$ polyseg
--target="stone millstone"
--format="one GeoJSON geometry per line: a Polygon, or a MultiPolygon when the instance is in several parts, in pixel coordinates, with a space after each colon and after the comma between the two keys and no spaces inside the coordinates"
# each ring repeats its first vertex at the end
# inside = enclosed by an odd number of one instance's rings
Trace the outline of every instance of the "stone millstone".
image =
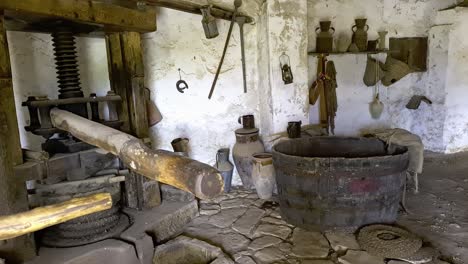
{"type": "Polygon", "coordinates": [[[357,237],[358,242],[362,249],[366,250],[369,254],[385,258],[402,259],[410,256],[417,252],[422,246],[422,240],[415,235],[403,229],[397,227],[385,225],[370,225],[372,226],[367,226],[361,229],[357,237]]]}

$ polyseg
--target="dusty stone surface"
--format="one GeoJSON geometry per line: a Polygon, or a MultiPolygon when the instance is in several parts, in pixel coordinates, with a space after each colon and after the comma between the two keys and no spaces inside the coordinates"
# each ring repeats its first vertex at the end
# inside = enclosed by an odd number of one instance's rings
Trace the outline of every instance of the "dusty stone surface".
{"type": "MultiPolygon", "coordinates": [[[[310,232],[296,227],[285,222],[282,218],[277,204],[271,203],[258,199],[255,192],[234,188],[231,193],[221,195],[210,201],[200,201],[200,216],[192,220],[185,228],[182,235],[198,239],[219,248],[231,258],[237,264],[343,264],[382,264],[384,260],[370,255],[360,249],[353,234],[343,233],[336,231],[323,234],[316,232],[310,232]],[[201,212],[210,210],[217,211],[212,215],[201,214],[201,212]],[[250,200],[251,202],[242,204],[235,199],[241,201],[250,200]]],[[[435,262],[431,264],[443,264],[435,262]]]]}
{"type": "Polygon", "coordinates": [[[286,258],[286,256],[281,251],[274,247],[269,247],[258,251],[254,253],[254,257],[257,262],[262,263],[275,263],[278,261],[287,259],[286,258]]]}
{"type": "Polygon", "coordinates": [[[153,260],[153,264],[182,264],[201,263],[230,264],[234,264],[234,261],[229,257],[224,254],[220,248],[199,240],[183,236],[180,236],[175,239],[165,244],[156,247],[153,260]]]}
{"type": "Polygon", "coordinates": [[[329,253],[329,243],[321,233],[315,232],[310,232],[299,228],[295,228],[292,238],[293,247],[292,250],[293,255],[300,258],[326,258],[329,253]]]}
{"type": "Polygon", "coordinates": [[[329,242],[333,250],[338,251],[345,251],[349,249],[354,250],[359,250],[360,248],[356,240],[356,238],[354,234],[338,232],[326,232],[325,235],[329,242]]]}
{"type": "Polygon", "coordinates": [[[407,207],[411,214],[401,214],[398,220],[398,224],[419,235],[436,248],[441,251],[442,255],[455,264],[466,264],[468,260],[468,222],[466,216],[466,208],[468,208],[468,181],[466,178],[468,167],[468,152],[451,155],[444,155],[432,153],[426,153],[424,169],[423,174],[419,175],[420,187],[420,194],[414,194],[410,191],[407,196],[407,207]],[[461,227],[459,228],[453,228],[453,223],[461,227]],[[461,188],[466,191],[460,191],[461,188]]]}
{"type": "Polygon", "coordinates": [[[339,261],[343,264],[371,264],[369,263],[376,264],[385,264],[384,260],[381,258],[373,256],[364,251],[347,250],[347,254],[339,258],[339,261]]]}
{"type": "Polygon", "coordinates": [[[290,228],[286,226],[269,224],[261,224],[256,230],[254,236],[255,237],[259,237],[267,235],[272,236],[278,237],[284,240],[285,239],[291,234],[291,228],[290,228]]]}
{"type": "Polygon", "coordinates": [[[248,248],[254,251],[256,251],[267,247],[274,246],[281,243],[282,241],[281,239],[276,237],[270,236],[265,236],[255,239],[248,247],[248,248]]]}
{"type": "Polygon", "coordinates": [[[256,263],[251,257],[247,256],[244,256],[240,258],[236,261],[236,263],[241,264],[256,264],[256,263]]]}
{"type": "Polygon", "coordinates": [[[300,263],[302,264],[334,264],[336,263],[330,260],[305,260],[300,263]]]}
{"type": "Polygon", "coordinates": [[[247,208],[232,208],[230,209],[223,210],[218,213],[219,214],[212,215],[209,219],[208,223],[209,223],[216,226],[221,228],[225,228],[230,226],[242,215],[247,211],[247,208]]]}
{"type": "Polygon", "coordinates": [[[246,236],[251,237],[253,229],[255,228],[265,213],[265,211],[257,208],[252,208],[248,209],[244,215],[243,215],[234,223],[232,228],[236,231],[246,236]]]}

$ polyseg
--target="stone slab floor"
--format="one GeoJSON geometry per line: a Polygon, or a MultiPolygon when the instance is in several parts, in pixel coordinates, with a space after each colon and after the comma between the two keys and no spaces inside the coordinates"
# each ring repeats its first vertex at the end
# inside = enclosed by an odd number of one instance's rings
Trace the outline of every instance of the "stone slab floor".
{"type": "Polygon", "coordinates": [[[408,191],[407,208],[410,214],[401,214],[397,224],[405,227],[419,235],[436,247],[446,256],[451,256],[453,262],[459,264],[468,264],[468,258],[468,152],[450,155],[444,155],[431,153],[427,153],[423,173],[420,177],[420,194],[414,194],[408,191]]]}
{"type": "MultiPolygon", "coordinates": [[[[339,233],[324,233],[308,232],[290,225],[281,219],[278,207],[258,198],[254,192],[236,188],[231,193],[222,195],[211,201],[200,201],[200,215],[185,228],[183,235],[201,240],[220,248],[237,263],[244,264],[290,263],[295,264],[384,264],[385,260],[370,255],[360,249],[353,234],[339,233]]],[[[410,214],[401,214],[398,223],[421,236],[427,244],[438,248],[448,262],[437,260],[428,263],[439,264],[452,262],[457,264],[468,263],[468,196],[468,163],[462,161],[468,159],[468,155],[442,156],[430,154],[425,167],[425,173],[420,176],[421,192],[417,195],[409,193],[407,203],[410,214]]],[[[388,261],[389,264],[405,263],[407,262],[388,261]]],[[[227,260],[225,263],[234,263],[227,260]]]]}

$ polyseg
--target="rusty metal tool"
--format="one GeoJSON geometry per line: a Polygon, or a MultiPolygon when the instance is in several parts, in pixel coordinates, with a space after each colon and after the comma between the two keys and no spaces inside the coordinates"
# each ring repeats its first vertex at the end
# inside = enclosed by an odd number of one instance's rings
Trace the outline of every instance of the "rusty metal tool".
{"type": "Polygon", "coordinates": [[[233,13],[227,38],[225,44],[223,52],[213,83],[209,94],[208,99],[211,99],[212,96],[218,79],[220,74],[221,70],[229,44],[232,33],[233,28],[238,12],[239,7],[242,5],[242,0],[235,0],[234,3],[235,9],[233,13]]]}
{"type": "Polygon", "coordinates": [[[241,49],[242,59],[243,80],[244,88],[244,93],[247,93],[247,89],[246,70],[245,52],[244,39],[244,25],[246,22],[247,18],[242,16],[241,17],[237,17],[237,22],[239,26],[240,32],[241,49]]]}

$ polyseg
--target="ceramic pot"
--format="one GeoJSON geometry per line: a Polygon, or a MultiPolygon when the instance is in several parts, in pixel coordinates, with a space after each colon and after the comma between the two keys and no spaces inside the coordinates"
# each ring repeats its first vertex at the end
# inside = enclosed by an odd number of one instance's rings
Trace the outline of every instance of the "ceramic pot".
{"type": "Polygon", "coordinates": [[[301,136],[301,130],[302,122],[300,121],[296,122],[288,122],[287,130],[288,136],[288,137],[292,139],[296,138],[300,138],[301,136]]]}
{"type": "Polygon", "coordinates": [[[355,43],[359,50],[360,51],[367,51],[367,46],[368,36],[367,31],[369,30],[369,26],[366,24],[367,20],[368,19],[356,19],[355,22],[356,23],[352,28],[353,33],[352,42],[355,43]]]}
{"type": "Polygon", "coordinates": [[[273,164],[272,154],[268,153],[257,153],[252,156],[253,160],[252,178],[255,188],[260,199],[268,200],[272,197],[273,191],[276,183],[275,178],[275,172],[273,164]]]}
{"type": "Polygon", "coordinates": [[[385,50],[386,48],[386,37],[388,33],[387,31],[380,31],[382,32],[378,32],[379,38],[379,50],[385,50]]]}
{"type": "Polygon", "coordinates": [[[377,45],[379,40],[369,40],[367,46],[367,50],[370,51],[376,51],[377,49],[377,45]]]}
{"type": "Polygon", "coordinates": [[[174,152],[178,153],[182,153],[183,156],[188,156],[188,147],[189,139],[185,138],[177,138],[172,141],[171,144],[173,148],[174,152]]]}
{"type": "Polygon", "coordinates": [[[323,53],[329,53],[333,51],[333,35],[335,31],[335,30],[331,25],[331,21],[323,21],[321,22],[320,23],[320,27],[316,28],[317,35],[316,44],[316,52],[323,53]],[[332,32],[330,30],[331,28],[332,32]]]}
{"type": "Polygon", "coordinates": [[[370,109],[371,117],[374,119],[380,119],[384,109],[384,105],[379,99],[379,95],[377,94],[374,99],[373,102],[370,103],[370,109]]]}
{"type": "Polygon", "coordinates": [[[259,130],[255,128],[256,129],[245,129],[241,128],[241,129],[236,130],[236,143],[233,148],[233,157],[235,166],[243,184],[246,189],[253,189],[254,187],[252,180],[252,155],[256,153],[260,153],[264,152],[264,147],[263,143],[259,139],[259,130]]]}
{"type": "Polygon", "coordinates": [[[218,150],[216,157],[216,163],[214,166],[220,173],[222,175],[224,182],[224,192],[229,193],[231,189],[232,178],[234,166],[233,165],[229,160],[229,152],[230,152],[229,148],[226,148],[218,150]]]}

